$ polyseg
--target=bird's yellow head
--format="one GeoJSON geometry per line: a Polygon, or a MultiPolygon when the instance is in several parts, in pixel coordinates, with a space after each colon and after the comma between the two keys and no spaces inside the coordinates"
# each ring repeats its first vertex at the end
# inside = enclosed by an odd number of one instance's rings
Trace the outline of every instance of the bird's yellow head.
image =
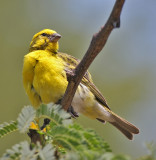
{"type": "Polygon", "coordinates": [[[34,35],[30,44],[30,48],[29,51],[32,52],[30,51],[41,50],[47,50],[54,53],[58,53],[57,52],[59,48],[58,41],[61,37],[61,35],[59,35],[56,31],[48,29],[45,29],[41,31],[34,35]]]}

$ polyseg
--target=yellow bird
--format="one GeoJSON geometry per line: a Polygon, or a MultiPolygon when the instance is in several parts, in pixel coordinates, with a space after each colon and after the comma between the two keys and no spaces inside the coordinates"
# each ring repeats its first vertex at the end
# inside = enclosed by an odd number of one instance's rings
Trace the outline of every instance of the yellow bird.
{"type": "MultiPolygon", "coordinates": [[[[58,52],[59,47],[58,40],[62,37],[55,30],[45,29],[34,35],[30,45],[29,53],[24,57],[23,74],[23,81],[24,87],[29,98],[32,104],[35,108],[39,107],[42,103],[47,104],[52,102],[55,103],[59,103],[65,92],[68,83],[67,79],[66,72],[72,71],[78,64],[80,60],[78,60],[72,56],[65,53],[58,52]]],[[[131,140],[133,138],[133,134],[139,134],[139,129],[133,125],[110,110],[107,104],[105,99],[101,93],[96,87],[93,83],[90,73],[86,71],[86,73],[78,87],[72,102],[70,110],[73,115],[77,116],[76,113],[80,113],[92,119],[96,119],[103,123],[107,121],[121,131],[127,138],[131,140]]]]}

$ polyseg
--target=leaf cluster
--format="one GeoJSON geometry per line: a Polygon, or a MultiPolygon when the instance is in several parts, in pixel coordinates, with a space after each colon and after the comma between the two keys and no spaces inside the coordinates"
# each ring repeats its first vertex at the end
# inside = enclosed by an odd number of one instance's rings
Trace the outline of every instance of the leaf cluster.
{"type": "MultiPolygon", "coordinates": [[[[52,147],[48,150],[52,155],[50,156],[59,159],[70,159],[73,155],[79,159],[93,159],[103,154],[111,151],[111,150],[108,144],[92,130],[88,130],[83,128],[79,125],[73,122],[70,115],[59,106],[61,105],[49,104],[47,105],[41,105],[39,109],[35,110],[32,106],[28,106],[24,107],[18,117],[16,122],[8,124],[3,124],[1,128],[0,132],[14,124],[14,128],[22,133],[26,133],[31,130],[36,130],[36,133],[44,137],[44,143],[42,144],[36,143],[31,145],[27,142],[22,142],[13,146],[12,149],[6,151],[2,158],[5,159],[21,159],[25,156],[25,158],[30,159],[46,159],[41,157],[41,153],[44,151],[46,146],[51,145],[52,147]],[[50,119],[50,123],[42,130],[40,128],[44,118],[50,119]]],[[[6,130],[8,134],[10,130],[6,130]]]]}
{"type": "MultiPolygon", "coordinates": [[[[27,106],[23,108],[17,119],[17,121],[13,121],[9,123],[4,123],[0,125],[0,138],[14,131],[18,130],[22,133],[27,133],[31,131],[35,131],[35,138],[38,137],[38,141],[35,142],[31,136],[31,145],[29,142],[25,141],[15,145],[10,149],[6,150],[6,151],[0,159],[1,160],[26,160],[24,159],[34,160],[78,160],[131,160],[130,156],[124,155],[117,155],[111,152],[111,150],[107,142],[102,139],[94,130],[89,129],[85,129],[81,126],[73,122],[70,115],[62,109],[60,105],[53,104],[41,105],[37,111],[31,106],[27,106]],[[42,130],[41,127],[45,118],[50,119],[50,123],[43,128],[42,130]],[[41,143],[43,139],[44,143],[41,143]]],[[[151,143],[146,146],[150,150],[149,155],[142,157],[136,160],[156,160],[156,148],[155,143],[151,143]]]]}
{"type": "Polygon", "coordinates": [[[54,154],[54,150],[51,144],[47,144],[47,145],[43,147],[38,143],[32,148],[30,148],[30,144],[26,141],[25,141],[23,142],[22,142],[13,146],[11,149],[8,149],[1,159],[2,160],[21,160],[19,159],[24,160],[41,160],[39,159],[46,160],[55,160],[54,154]]]}

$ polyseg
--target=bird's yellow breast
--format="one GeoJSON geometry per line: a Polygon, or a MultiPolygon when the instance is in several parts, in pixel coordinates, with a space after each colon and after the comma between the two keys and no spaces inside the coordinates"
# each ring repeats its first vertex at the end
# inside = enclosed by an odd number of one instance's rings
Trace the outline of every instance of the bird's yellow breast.
{"type": "Polygon", "coordinates": [[[26,55],[24,59],[23,74],[23,79],[24,87],[30,99],[33,106],[38,107],[41,103],[45,103],[46,104],[51,102],[56,103],[63,96],[68,83],[66,78],[66,74],[64,70],[64,64],[62,60],[56,55],[58,54],[53,54],[47,51],[38,50],[30,53],[26,55]]]}

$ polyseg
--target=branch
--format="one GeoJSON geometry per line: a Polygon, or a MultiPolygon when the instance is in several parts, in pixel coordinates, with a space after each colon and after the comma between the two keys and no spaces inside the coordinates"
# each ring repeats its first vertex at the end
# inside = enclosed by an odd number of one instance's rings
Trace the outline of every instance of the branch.
{"type": "Polygon", "coordinates": [[[110,15],[106,23],[101,29],[99,32],[94,34],[91,41],[90,45],[86,53],[81,61],[78,65],[73,72],[68,75],[68,82],[69,82],[65,93],[63,98],[61,102],[62,105],[65,110],[68,110],[69,105],[70,106],[77,88],[83,77],[90,65],[105,45],[109,36],[111,32],[114,28],[119,28],[120,26],[120,16],[125,0],[116,0],[116,2],[110,15]]]}
{"type": "Polygon", "coordinates": [[[44,135],[40,134],[35,130],[31,129],[30,128],[28,133],[27,133],[31,140],[31,144],[37,144],[38,141],[43,147],[45,144],[45,140],[44,135]]]}

